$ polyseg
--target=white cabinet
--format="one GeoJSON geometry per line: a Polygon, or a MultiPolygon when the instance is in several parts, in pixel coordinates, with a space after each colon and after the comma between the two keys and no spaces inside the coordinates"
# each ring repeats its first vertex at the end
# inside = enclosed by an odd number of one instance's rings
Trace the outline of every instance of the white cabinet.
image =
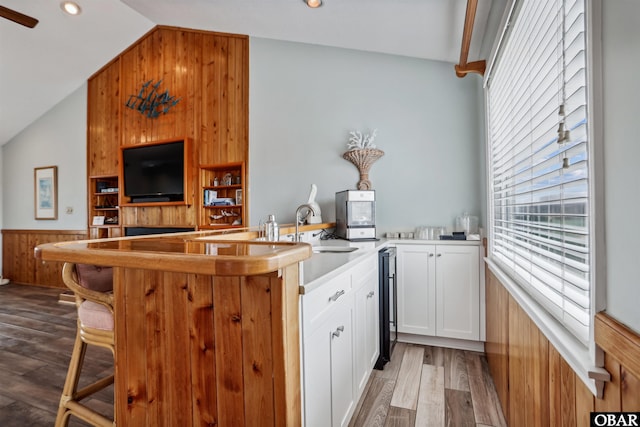
{"type": "Polygon", "coordinates": [[[355,345],[355,354],[356,360],[355,367],[356,389],[359,396],[362,393],[367,382],[370,374],[377,360],[379,353],[379,302],[377,269],[373,268],[359,277],[353,277],[355,294],[355,305],[356,333],[354,337],[355,345]]]}
{"type": "Polygon", "coordinates": [[[377,289],[378,269],[376,253],[361,260],[352,268],[329,280],[302,297],[302,356],[304,412],[305,427],[347,426],[379,354],[378,323],[378,293],[377,289]]]}
{"type": "Polygon", "coordinates": [[[435,245],[397,245],[397,281],[398,293],[397,297],[398,311],[398,332],[425,335],[436,335],[436,298],[435,275],[435,245]]]}
{"type": "Polygon", "coordinates": [[[348,418],[356,402],[354,390],[352,360],[353,362],[353,347],[352,306],[353,294],[345,297],[331,309],[328,317],[312,332],[304,337],[304,378],[305,418],[307,427],[343,426],[349,422],[348,418]]]}
{"type": "Polygon", "coordinates": [[[479,246],[475,244],[399,244],[397,250],[398,280],[398,332],[403,333],[478,341],[480,337],[480,271],[479,246]]]}

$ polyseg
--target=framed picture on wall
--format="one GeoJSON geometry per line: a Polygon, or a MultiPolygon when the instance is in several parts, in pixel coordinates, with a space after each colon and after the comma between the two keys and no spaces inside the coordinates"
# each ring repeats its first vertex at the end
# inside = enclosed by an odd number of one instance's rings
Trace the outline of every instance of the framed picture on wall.
{"type": "Polygon", "coordinates": [[[57,166],[49,166],[34,168],[34,188],[35,210],[35,220],[53,220],[57,219],[57,166]]]}

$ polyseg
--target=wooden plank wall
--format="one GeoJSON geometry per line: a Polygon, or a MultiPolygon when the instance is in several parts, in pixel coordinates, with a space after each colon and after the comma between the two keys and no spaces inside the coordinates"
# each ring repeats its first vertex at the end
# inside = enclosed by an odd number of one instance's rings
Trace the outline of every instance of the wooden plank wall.
{"type": "Polygon", "coordinates": [[[116,417],[122,425],[139,426],[169,425],[174,426],[299,426],[301,422],[300,356],[298,320],[299,313],[298,268],[295,264],[276,273],[254,276],[210,276],[135,269],[118,268],[114,270],[116,302],[116,370],[116,417]]]}
{"type": "MultiPolygon", "coordinates": [[[[192,146],[186,206],[124,206],[121,193],[120,225],[197,227],[200,199],[199,165],[235,162],[248,162],[248,81],[249,73],[248,36],[162,26],[157,26],[91,77],[88,81],[88,176],[119,174],[118,158],[120,146],[142,144],[188,138],[192,146]],[[169,95],[181,100],[165,114],[152,118],[125,106],[130,96],[139,94],[144,83],[151,81],[155,84],[161,81],[159,92],[169,91],[169,95]]],[[[245,193],[245,205],[249,197],[245,193]]]]}
{"type": "Polygon", "coordinates": [[[39,244],[63,241],[81,240],[88,238],[86,230],[2,230],[3,270],[3,277],[9,278],[13,282],[32,285],[39,285],[58,288],[66,288],[62,280],[62,263],[51,262],[43,263],[36,260],[34,256],[34,248],[39,244]]]}
{"type": "MultiPolygon", "coordinates": [[[[87,176],[117,176],[119,172],[119,151],[121,145],[140,144],[161,140],[189,138],[192,144],[190,205],[144,207],[120,206],[120,225],[196,226],[200,201],[199,165],[239,161],[248,162],[248,36],[158,26],[152,30],[88,79],[87,158],[87,176]],[[152,119],[124,106],[130,95],[138,95],[142,85],[150,80],[156,83],[161,80],[161,91],[168,90],[171,95],[181,98],[180,102],[165,115],[152,119]]],[[[37,264],[33,256],[33,248],[40,243],[89,238],[86,231],[44,230],[3,230],[3,275],[15,282],[64,288],[61,278],[61,266],[54,264],[37,264]]],[[[93,188],[92,181],[88,180],[88,190],[93,188]]],[[[87,197],[90,212],[91,197],[87,197]]]]}
{"type": "Polygon", "coordinates": [[[486,293],[487,331],[486,353],[490,368],[508,425],[517,426],[588,426],[591,411],[640,411],[640,337],[604,315],[599,313],[596,319],[596,343],[605,350],[605,368],[612,374],[612,381],[606,384],[603,399],[596,399],[554,347],[494,275],[486,268],[486,293]]]}

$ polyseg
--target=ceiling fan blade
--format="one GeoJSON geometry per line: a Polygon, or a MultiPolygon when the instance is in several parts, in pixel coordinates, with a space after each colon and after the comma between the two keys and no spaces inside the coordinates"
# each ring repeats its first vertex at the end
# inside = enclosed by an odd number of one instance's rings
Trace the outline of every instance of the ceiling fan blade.
{"type": "Polygon", "coordinates": [[[0,6],[0,16],[27,27],[29,28],[33,28],[40,22],[36,19],[13,10],[2,6],[0,6]]]}

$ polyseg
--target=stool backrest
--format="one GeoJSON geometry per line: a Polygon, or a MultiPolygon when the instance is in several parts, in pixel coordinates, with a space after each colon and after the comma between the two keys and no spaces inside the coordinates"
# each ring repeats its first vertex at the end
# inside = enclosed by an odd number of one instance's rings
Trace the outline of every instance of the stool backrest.
{"type": "Polygon", "coordinates": [[[113,290],[113,268],[86,264],[76,264],[76,272],[78,281],[82,287],[99,292],[109,292],[113,290]]]}

